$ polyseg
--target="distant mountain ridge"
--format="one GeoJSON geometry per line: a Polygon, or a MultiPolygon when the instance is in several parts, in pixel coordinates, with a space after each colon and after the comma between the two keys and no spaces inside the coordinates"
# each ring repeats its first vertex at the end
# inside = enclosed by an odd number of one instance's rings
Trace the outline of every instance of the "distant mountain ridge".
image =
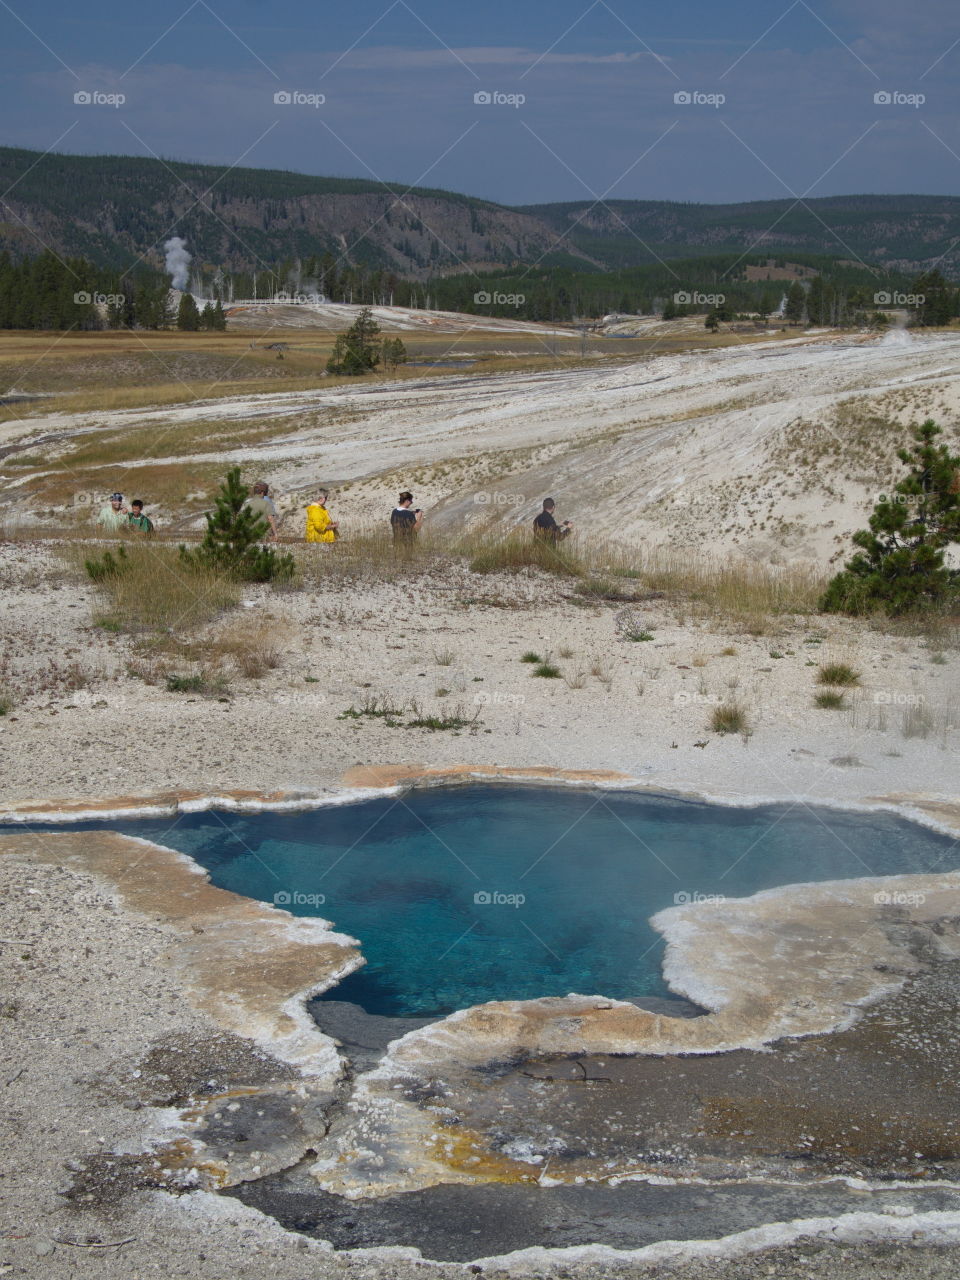
{"type": "Polygon", "coordinates": [[[825,197],[799,203],[790,199],[724,205],[624,200],[551,203],[513,207],[440,189],[391,187],[367,180],[319,177],[280,170],[241,168],[120,156],[79,156],[0,148],[0,245],[19,257],[47,246],[62,254],[88,257],[99,266],[125,270],[141,257],[160,266],[163,240],[174,233],[185,238],[198,263],[250,272],[288,258],[307,258],[327,254],[418,280],[468,270],[489,271],[519,263],[593,270],[627,267],[657,260],[734,250],[782,256],[800,252],[825,254],[908,273],[938,265],[945,275],[960,277],[960,196],[858,195],[825,197]]]}
{"type": "Polygon", "coordinates": [[[640,261],[638,253],[665,258],[738,249],[781,256],[789,251],[826,254],[891,270],[920,271],[937,265],[945,274],[960,275],[960,197],[917,195],[852,195],[824,197],[800,202],[792,198],[721,205],[651,201],[609,200],[598,206],[590,201],[521,206],[521,210],[550,225],[559,234],[567,233],[567,244],[603,258],[606,266],[631,266],[640,261]]]}
{"type": "Polygon", "coordinates": [[[0,214],[0,244],[18,256],[48,247],[60,253],[86,257],[99,266],[124,270],[144,254],[155,267],[163,264],[162,242],[171,235],[182,236],[196,261],[237,271],[255,271],[287,258],[308,258],[327,254],[408,277],[424,278],[445,272],[489,268],[539,260],[596,269],[603,266],[578,249],[567,251],[550,226],[533,216],[486,201],[436,189],[391,187],[372,181],[309,176],[286,171],[237,168],[119,156],[75,156],[0,147],[0,214]]]}

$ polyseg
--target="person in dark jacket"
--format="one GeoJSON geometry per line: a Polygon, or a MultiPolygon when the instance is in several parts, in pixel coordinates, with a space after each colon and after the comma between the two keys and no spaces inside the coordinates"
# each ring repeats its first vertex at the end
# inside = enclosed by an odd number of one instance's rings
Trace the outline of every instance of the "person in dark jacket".
{"type": "Polygon", "coordinates": [[[536,516],[533,522],[535,536],[557,543],[567,537],[572,532],[573,524],[568,520],[559,525],[553,514],[556,506],[554,498],[544,498],[542,511],[536,516]]]}
{"type": "Polygon", "coordinates": [[[421,509],[412,510],[413,495],[408,490],[400,493],[398,506],[392,511],[390,520],[395,540],[409,540],[416,536],[421,529],[423,518],[423,513],[421,509]]]}

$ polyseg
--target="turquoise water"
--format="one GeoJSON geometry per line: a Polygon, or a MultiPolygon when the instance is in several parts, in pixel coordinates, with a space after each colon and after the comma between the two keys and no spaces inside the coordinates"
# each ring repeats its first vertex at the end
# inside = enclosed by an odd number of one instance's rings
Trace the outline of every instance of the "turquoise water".
{"type": "Polygon", "coordinates": [[[492,999],[595,993],[621,998],[668,994],[660,974],[662,942],[646,921],[653,912],[696,895],[744,896],[762,889],[795,882],[956,869],[960,864],[958,841],[896,817],[784,805],[744,809],[613,792],[472,786],[426,790],[307,812],[245,816],[215,812],[109,825],[188,853],[209,870],[214,884],[307,916],[321,916],[360,940],[367,965],[329,993],[381,1014],[426,1017],[492,999]]]}

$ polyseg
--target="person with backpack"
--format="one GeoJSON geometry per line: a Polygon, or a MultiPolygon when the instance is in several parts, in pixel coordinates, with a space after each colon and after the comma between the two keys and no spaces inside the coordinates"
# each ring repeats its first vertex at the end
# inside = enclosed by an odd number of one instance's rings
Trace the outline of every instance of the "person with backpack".
{"type": "Polygon", "coordinates": [[[252,487],[253,496],[249,498],[245,505],[268,526],[267,539],[273,541],[277,541],[278,535],[278,515],[274,502],[269,496],[269,487],[266,482],[258,481],[252,487]]]}
{"type": "Polygon", "coordinates": [[[150,518],[144,514],[144,502],[138,499],[131,502],[131,509],[127,519],[128,527],[141,532],[150,533],[154,532],[154,525],[150,518]]]}

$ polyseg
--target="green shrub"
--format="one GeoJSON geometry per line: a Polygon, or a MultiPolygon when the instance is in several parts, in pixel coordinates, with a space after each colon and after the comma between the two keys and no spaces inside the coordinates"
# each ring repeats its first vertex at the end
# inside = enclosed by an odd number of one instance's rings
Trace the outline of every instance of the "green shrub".
{"type": "Polygon", "coordinates": [[[814,701],[814,706],[819,709],[827,709],[838,710],[843,708],[845,704],[845,696],[842,691],[830,690],[825,690],[816,694],[814,701]]]}
{"type": "Polygon", "coordinates": [[[934,443],[941,430],[931,419],[914,429],[912,448],[898,450],[898,457],[910,470],[893,488],[892,495],[882,495],[869,519],[869,529],[856,531],[852,540],[859,550],[829,584],[820,604],[823,611],[856,614],[883,612],[895,616],[937,607],[949,601],[960,605],[960,575],[945,565],[944,552],[949,545],[960,541],[960,457],[951,454],[947,446],[934,443]]]}
{"type": "Polygon", "coordinates": [[[419,713],[403,727],[410,729],[425,729],[431,731],[445,731],[462,729],[476,722],[479,712],[469,718],[462,707],[458,706],[450,715],[435,715],[419,713]]]}
{"type": "Polygon", "coordinates": [[[205,688],[205,681],[203,676],[197,674],[191,675],[180,675],[172,674],[167,677],[166,688],[168,692],[183,692],[202,693],[205,688]]]}
{"type": "Polygon", "coordinates": [[[110,550],[105,551],[100,558],[88,558],[84,560],[84,567],[89,578],[93,581],[99,583],[118,577],[129,568],[129,560],[126,549],[122,545],[117,548],[116,555],[110,550]]]}

